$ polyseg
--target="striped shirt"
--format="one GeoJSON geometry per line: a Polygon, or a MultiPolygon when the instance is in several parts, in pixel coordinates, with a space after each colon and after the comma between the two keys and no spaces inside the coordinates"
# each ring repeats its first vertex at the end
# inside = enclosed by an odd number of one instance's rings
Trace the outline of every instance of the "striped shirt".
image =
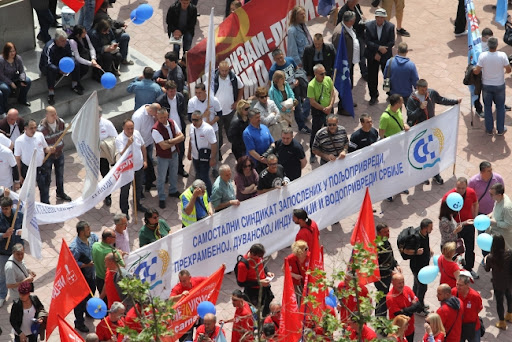
{"type": "Polygon", "coordinates": [[[315,137],[313,145],[313,150],[317,150],[323,153],[328,154],[332,154],[337,156],[345,149],[346,149],[349,141],[347,135],[346,131],[344,127],[338,124],[336,133],[332,134],[328,131],[328,127],[324,127],[318,131],[315,137]]]}

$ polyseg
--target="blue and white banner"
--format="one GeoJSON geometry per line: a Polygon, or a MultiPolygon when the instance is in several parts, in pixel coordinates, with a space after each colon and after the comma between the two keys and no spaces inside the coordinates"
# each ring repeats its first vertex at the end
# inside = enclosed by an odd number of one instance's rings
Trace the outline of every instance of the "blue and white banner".
{"type": "Polygon", "coordinates": [[[194,276],[208,276],[213,268],[225,263],[227,271],[232,271],[238,254],[245,254],[253,243],[261,243],[266,247],[267,255],[291,245],[299,228],[292,220],[293,208],[304,208],[322,229],[358,211],[365,194],[366,188],[369,187],[372,199],[377,202],[423,182],[452,165],[456,159],[459,105],[414,127],[407,132],[402,132],[363,149],[349,154],[345,159],[328,163],[284,187],[243,202],[237,207],[232,207],[130,253],[126,263],[128,269],[150,283],[154,294],[167,299],[173,285],[177,283],[179,270],[188,269],[194,276]]]}

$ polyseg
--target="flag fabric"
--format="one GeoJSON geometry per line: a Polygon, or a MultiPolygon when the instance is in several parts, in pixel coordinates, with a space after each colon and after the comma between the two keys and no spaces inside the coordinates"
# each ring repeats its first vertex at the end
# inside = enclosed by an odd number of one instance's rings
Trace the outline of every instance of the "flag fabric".
{"type": "Polygon", "coordinates": [[[284,278],[281,313],[279,326],[279,330],[277,333],[280,342],[291,341],[299,341],[302,333],[302,324],[303,314],[299,311],[289,264],[288,259],[285,259],[284,270],[284,278]]]}
{"type": "Polygon", "coordinates": [[[19,199],[17,199],[23,203],[23,217],[21,238],[29,243],[30,247],[28,253],[37,259],[41,259],[42,243],[39,229],[36,217],[35,216],[35,201],[37,168],[36,163],[37,155],[37,151],[35,148],[22,186],[19,195],[19,199]]]}
{"type": "Polygon", "coordinates": [[[345,40],[344,36],[344,32],[345,28],[343,27],[339,40],[335,63],[334,67],[335,73],[334,85],[340,95],[340,96],[344,110],[351,114],[352,117],[355,117],[353,100],[352,93],[352,87],[350,79],[350,70],[345,40]]]}
{"type": "MultiPolygon", "coordinates": [[[[206,83],[208,83],[208,79],[210,82],[206,86],[206,90],[208,99],[212,96],[213,98],[213,86],[216,63],[215,37],[214,18],[214,8],[211,8],[209,23],[208,32],[206,51],[206,55],[204,67],[204,72],[206,83]]],[[[211,101],[208,102],[211,103],[211,101]]]]}
{"type": "Polygon", "coordinates": [[[358,219],[353,230],[351,238],[351,243],[353,246],[357,243],[363,244],[365,250],[371,253],[371,260],[376,266],[374,273],[370,275],[366,274],[358,273],[358,277],[361,284],[363,285],[380,280],[380,271],[379,269],[377,249],[375,242],[376,237],[375,228],[371,198],[367,187],[366,192],[361,208],[358,219]]]}
{"type": "Polygon", "coordinates": [[[84,341],[84,340],[69,324],[69,323],[62,318],[61,315],[57,315],[58,320],[59,336],[61,342],[69,342],[84,341]]]}
{"type": "Polygon", "coordinates": [[[329,15],[329,14],[332,10],[334,6],[334,0],[319,0],[317,10],[320,15],[325,17],[329,15]]]}
{"type": "Polygon", "coordinates": [[[84,0],[62,0],[62,2],[74,11],[77,12],[83,7],[85,3],[84,0]]]}
{"type": "Polygon", "coordinates": [[[223,329],[224,324],[223,322],[220,326],[219,333],[216,338],[215,341],[216,342],[227,342],[227,340],[224,334],[223,329]]]}
{"type": "Polygon", "coordinates": [[[508,0],[497,0],[496,6],[495,21],[499,23],[503,26],[505,25],[507,21],[508,11],[508,0]]]}
{"type": "Polygon", "coordinates": [[[58,263],[55,272],[55,277],[49,310],[46,330],[48,339],[58,323],[58,315],[66,317],[70,311],[76,307],[91,291],[67,244],[63,238],[58,263]]]}
{"type": "Polygon", "coordinates": [[[103,3],[103,1],[101,0],[96,0],[95,7],[95,14],[97,13],[103,3]]]}
{"type": "Polygon", "coordinates": [[[84,165],[86,172],[82,194],[82,198],[87,198],[95,192],[98,183],[99,173],[99,161],[100,157],[99,138],[99,120],[98,99],[96,91],[94,91],[75,116],[72,121],[72,139],[76,147],[77,153],[79,157],[84,165]]]}
{"type": "MultiPolygon", "coordinates": [[[[482,39],[481,34],[479,30],[479,23],[476,14],[473,0],[465,0],[466,17],[468,25],[468,64],[476,65],[480,54],[482,51],[482,39]]],[[[468,85],[471,97],[471,103],[473,107],[474,101],[478,100],[479,96],[474,94],[474,85],[468,85]]]]}

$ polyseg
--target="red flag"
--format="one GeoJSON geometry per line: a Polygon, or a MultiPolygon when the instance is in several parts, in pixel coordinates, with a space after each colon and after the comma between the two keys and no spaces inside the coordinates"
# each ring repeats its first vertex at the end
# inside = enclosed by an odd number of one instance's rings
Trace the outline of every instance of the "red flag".
{"type": "Polygon", "coordinates": [[[77,12],[84,6],[84,0],[62,0],[65,5],[66,5],[74,11],[77,12]]]}
{"type": "Polygon", "coordinates": [[[362,274],[358,274],[359,282],[364,285],[370,283],[380,280],[380,271],[378,265],[378,255],[375,243],[376,235],[372,204],[368,187],[366,190],[365,197],[362,204],[359,216],[354,228],[351,239],[351,243],[353,246],[357,243],[363,244],[365,250],[371,253],[371,261],[376,265],[376,269],[372,275],[362,274]]]}
{"type": "Polygon", "coordinates": [[[60,337],[60,341],[63,342],[69,342],[84,341],[84,339],[78,334],[76,332],[59,314],[57,315],[58,319],[58,325],[60,337]]]}
{"type": "Polygon", "coordinates": [[[299,312],[293,283],[291,275],[291,271],[289,266],[288,259],[285,259],[284,272],[284,280],[282,300],[282,304],[278,336],[280,342],[291,341],[299,341],[302,333],[302,322],[303,314],[299,312]]]}
{"type": "Polygon", "coordinates": [[[103,3],[103,0],[96,0],[95,9],[95,13],[97,13],[97,12],[103,3]]]}
{"type": "Polygon", "coordinates": [[[55,272],[55,277],[52,294],[52,298],[49,309],[46,332],[49,337],[59,322],[57,316],[60,315],[64,317],[82,301],[91,291],[82,273],[75,260],[64,239],[63,238],[58,263],[55,272]]]}

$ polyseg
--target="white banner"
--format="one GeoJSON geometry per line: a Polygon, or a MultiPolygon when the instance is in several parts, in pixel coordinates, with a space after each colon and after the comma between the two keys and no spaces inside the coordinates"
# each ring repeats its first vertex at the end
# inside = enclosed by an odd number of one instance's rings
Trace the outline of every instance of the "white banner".
{"type": "Polygon", "coordinates": [[[88,198],[95,192],[99,177],[99,161],[100,157],[99,138],[99,119],[98,100],[96,91],[94,91],[78,112],[72,122],[72,139],[76,148],[78,156],[85,168],[86,172],[82,193],[82,198],[88,198]]]}
{"type": "MultiPolygon", "coordinates": [[[[84,214],[106,198],[110,194],[124,185],[132,181],[134,177],[133,162],[133,155],[127,150],[123,155],[111,169],[107,175],[97,184],[95,192],[90,196],[84,199],[80,197],[74,201],[58,205],[52,205],[36,202],[35,209],[35,215],[39,224],[48,224],[62,222],[72,219],[84,214]]],[[[11,191],[11,196],[13,200],[17,200],[19,195],[11,191]]]]}
{"type": "Polygon", "coordinates": [[[150,283],[154,294],[167,298],[173,285],[177,283],[179,271],[186,268],[195,276],[207,276],[213,269],[225,262],[227,271],[231,271],[235,264],[237,255],[246,253],[252,244],[259,242],[265,246],[268,255],[292,244],[299,227],[292,222],[293,208],[304,208],[322,229],[358,211],[368,186],[373,200],[377,202],[423,182],[455,163],[459,107],[458,105],[437,116],[414,127],[408,132],[403,132],[382,140],[368,147],[350,154],[343,160],[328,163],[279,190],[275,190],[241,203],[240,207],[232,207],[130,253],[127,262],[128,268],[150,283]],[[163,258],[164,251],[168,252],[171,259],[163,258]]]}

